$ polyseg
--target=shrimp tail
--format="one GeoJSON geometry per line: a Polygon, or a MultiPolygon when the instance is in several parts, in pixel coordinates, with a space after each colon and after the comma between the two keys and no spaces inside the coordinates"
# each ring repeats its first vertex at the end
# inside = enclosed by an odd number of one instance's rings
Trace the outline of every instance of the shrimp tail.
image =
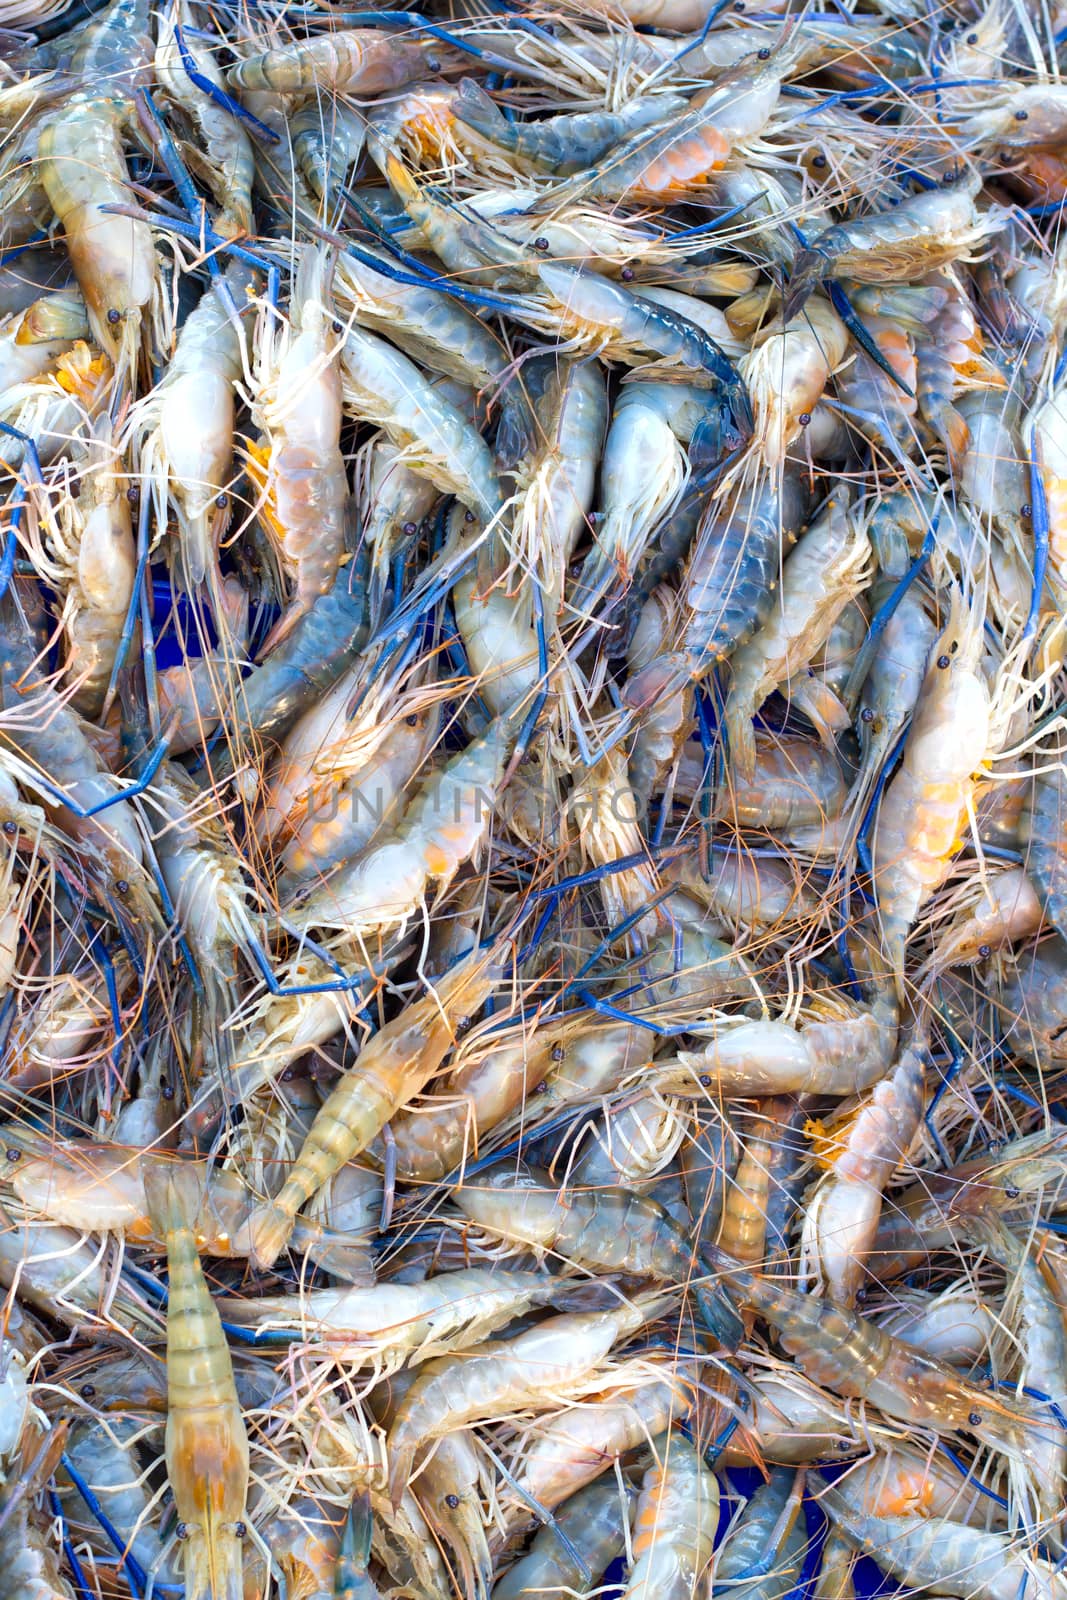
{"type": "Polygon", "coordinates": [[[336,1592],[343,1594],[356,1579],[366,1573],[370,1559],[373,1525],[372,1509],[370,1495],[365,1489],[355,1495],[350,1505],[342,1535],[335,1586],[336,1592]]]}
{"type": "Polygon", "coordinates": [[[269,1202],[254,1210],[247,1222],[249,1258],[253,1265],[261,1270],[270,1268],[286,1245],[294,1227],[294,1219],[273,1202],[269,1202]]]}
{"type": "Polygon", "coordinates": [[[706,1331],[723,1346],[732,1350],[737,1348],[744,1335],[743,1325],[735,1305],[723,1288],[695,1285],[693,1289],[694,1299],[700,1319],[706,1331]]]}
{"type": "Polygon", "coordinates": [[[146,1163],[144,1170],[144,1184],[150,1219],[158,1237],[163,1238],[170,1234],[186,1230],[193,1231],[202,1205],[201,1177],[197,1164],[168,1161],[146,1163]]]}

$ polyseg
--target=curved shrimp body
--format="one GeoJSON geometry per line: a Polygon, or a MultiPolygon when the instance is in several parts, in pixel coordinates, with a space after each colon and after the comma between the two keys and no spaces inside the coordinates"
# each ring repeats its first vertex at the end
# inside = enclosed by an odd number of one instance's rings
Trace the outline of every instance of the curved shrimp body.
{"type": "Polygon", "coordinates": [[[562,177],[581,172],[613,151],[628,136],[659,125],[687,110],[687,103],[681,96],[668,94],[636,100],[618,110],[563,114],[532,122],[509,122],[493,101],[473,80],[464,79],[451,107],[456,118],[479,133],[490,144],[505,151],[518,170],[543,171],[562,177]]]}
{"type": "Polygon", "coordinates": [[[67,108],[49,116],[39,138],[40,179],[65,233],[66,245],[88,313],[94,338],[118,366],[129,367],[139,346],[142,316],[153,295],[158,268],[149,225],[143,222],[106,212],[106,207],[131,203],[128,174],[119,133],[122,107],[111,98],[75,98],[67,108]]]}
{"type": "Polygon", "coordinates": [[[272,635],[273,642],[286,635],[318,596],[328,592],[336,574],[345,542],[344,512],[348,491],[347,473],[339,442],[342,418],[342,386],[328,295],[332,267],[329,253],[324,247],[309,251],[301,261],[291,307],[292,327],[260,390],[258,411],[266,434],[263,469],[264,524],[274,535],[283,565],[296,585],[292,601],[272,635]]]}
{"type": "Polygon", "coordinates": [[[632,1535],[633,1563],[623,1593],[623,1600],[693,1600],[712,1555],[719,1516],[720,1493],[718,1481],[686,1438],[674,1428],[653,1442],[653,1460],[641,1482],[632,1535]]]}
{"type": "Polygon", "coordinates": [[[817,1297],[803,1295],[783,1282],[732,1266],[727,1258],[712,1251],[708,1260],[723,1274],[725,1282],[777,1330],[782,1346],[813,1381],[844,1397],[868,1399],[888,1416],[941,1433],[966,1430],[998,1450],[1022,1460],[1031,1435],[1040,1428],[1040,1419],[1022,1404],[1000,1396],[992,1398],[987,1390],[960,1375],[955,1369],[917,1351],[854,1312],[817,1297]]]}
{"type": "Polygon", "coordinates": [[[801,416],[810,416],[830,377],[844,359],[849,347],[849,331],[828,303],[819,297],[807,302],[803,314],[785,322],[782,328],[772,331],[739,362],[739,373],[750,394],[755,420],[753,447],[769,467],[781,467],[787,450],[802,430],[801,416]]]}
{"type": "Polygon", "coordinates": [[[489,1342],[465,1355],[440,1358],[425,1365],[401,1402],[388,1437],[389,1487],[393,1502],[398,1504],[418,1446],[472,1422],[520,1407],[544,1409],[547,1396],[579,1392],[595,1383],[598,1367],[616,1343],[642,1326],[661,1301],[647,1299],[612,1311],[555,1316],[509,1340],[489,1342]]]}
{"type": "Polygon", "coordinates": [[[161,16],[154,65],[155,79],[170,101],[180,107],[199,134],[195,158],[221,210],[214,220],[215,230],[225,236],[254,233],[251,194],[254,170],[253,150],[249,136],[240,122],[221,108],[203,87],[194,83],[184,66],[183,55],[194,63],[194,71],[217,89],[222,90],[223,76],[210,49],[206,49],[197,36],[187,0],[175,0],[168,14],[161,16]],[[176,28],[183,29],[180,48],[176,28]]]}
{"type": "Polygon", "coordinates": [[[492,990],[496,980],[489,968],[489,957],[480,953],[459,964],[430,994],[410,1005],[367,1043],[353,1068],[341,1078],[319,1111],[278,1196],[255,1212],[249,1222],[252,1259],[268,1266],[273,1263],[289,1236],[299,1209],[343,1166],[366,1147],[398,1108],[421,1090],[440,1065],[452,1043],[459,1018],[467,1019],[492,990]]]}
{"type": "Polygon", "coordinates": [[[644,1374],[638,1387],[592,1397],[542,1422],[522,1458],[516,1481],[522,1490],[550,1510],[610,1468],[617,1459],[669,1427],[673,1420],[684,1420],[693,1404],[693,1392],[683,1369],[651,1380],[644,1374]]]}
{"type": "Polygon", "coordinates": [[[371,552],[370,607],[372,621],[378,621],[387,589],[391,563],[403,540],[413,536],[437,503],[439,495],[434,485],[411,470],[402,459],[402,452],[382,434],[371,441],[356,472],[356,489],[359,519],[365,541],[371,552]]]}
{"type": "Polygon", "coordinates": [[[295,162],[308,187],[320,201],[335,205],[338,192],[362,154],[366,136],[366,126],[362,118],[335,98],[324,104],[316,98],[311,99],[292,116],[289,125],[295,162]]]}
{"type": "Polygon", "coordinates": [[[489,523],[501,508],[502,500],[491,452],[479,432],[446,397],[432,387],[412,361],[381,339],[360,329],[351,329],[341,350],[344,407],[359,419],[379,425],[401,453],[399,459],[413,471],[430,480],[443,493],[452,494],[485,521],[489,523]]]}
{"type": "Polygon", "coordinates": [[[853,1509],[836,1487],[822,1486],[819,1501],[836,1526],[855,1548],[870,1554],[895,1577],[917,1590],[957,1596],[962,1600],[1013,1600],[1022,1584],[1042,1600],[1064,1600],[1067,1584],[1057,1565],[1022,1551],[1015,1537],[1006,1533],[983,1531],[949,1519],[908,1516],[875,1516],[853,1509]]]}
{"type": "Polygon", "coordinates": [[[290,95],[324,91],[369,96],[381,94],[428,75],[432,61],[437,63],[436,70],[465,58],[434,40],[408,41],[371,29],[338,29],[328,34],[250,56],[227,71],[226,80],[231,89],[261,90],[290,95]]]}
{"type": "Polygon", "coordinates": [[[959,409],[968,429],[967,447],[959,464],[959,492],[971,510],[1008,540],[1029,553],[1023,535],[1021,514],[1030,497],[1029,474],[1018,437],[1019,405],[1012,395],[997,391],[980,390],[962,398],[959,409]]]}
{"type": "Polygon", "coordinates": [[[586,1594],[597,1585],[610,1563],[623,1553],[629,1518],[629,1501],[613,1478],[607,1482],[589,1485],[570,1498],[560,1509],[555,1520],[577,1550],[589,1577],[563,1547],[554,1528],[546,1527],[537,1532],[528,1552],[493,1586],[493,1600],[522,1600],[534,1592],[548,1600],[567,1600],[567,1596],[586,1594]]]}
{"type": "Polygon", "coordinates": [[[1063,938],[1067,936],[1067,843],[1065,839],[1065,813],[1067,809],[1067,773],[1060,759],[1043,770],[1035,771],[1019,826],[1020,840],[1025,850],[1026,872],[1038,895],[1045,914],[1063,938]]]}
{"type": "Polygon", "coordinates": [[[174,907],[176,920],[199,962],[212,974],[234,982],[233,946],[244,944],[253,936],[241,864],[226,833],[213,814],[210,800],[178,765],[166,763],[151,790],[162,819],[153,847],[174,907]]]}
{"type": "Polygon", "coordinates": [[[986,755],[990,732],[990,699],[980,668],[981,626],[978,616],[964,613],[955,599],[948,626],[934,648],[899,770],[888,787],[879,809],[874,842],[874,880],[884,945],[892,968],[900,981],[908,936],[919,910],[945,877],[965,826],[976,773],[986,755]]]}
{"type": "Polygon", "coordinates": [[[783,315],[787,322],[796,315],[819,278],[839,275],[863,284],[911,283],[941,266],[959,261],[1001,224],[977,213],[975,202],[982,180],[969,178],[956,185],[923,192],[908,198],[888,210],[833,226],[818,235],[796,257],[783,315]]]}
{"type": "Polygon", "coordinates": [[[838,397],[856,413],[856,425],[868,438],[893,452],[909,453],[914,437],[914,420],[918,407],[915,397],[918,376],[917,349],[906,329],[889,317],[866,315],[863,324],[885,359],[911,394],[905,394],[863,349],[859,351],[852,366],[838,377],[835,387],[838,397]]]}
{"type": "Polygon", "coordinates": [[[196,1174],[173,1166],[146,1173],[146,1186],[155,1227],[166,1241],[169,1277],[167,1328],[168,1412],[166,1430],[166,1463],[177,1512],[188,1533],[183,1548],[185,1591],[190,1600],[243,1600],[242,1555],[249,1476],[249,1450],[228,1347],[218,1312],[209,1293],[198,1256],[193,1221],[200,1206],[196,1174]]]}
{"type": "MultiPolygon", "coordinates": [[[[870,1009],[839,1020],[812,1022],[797,1028],[772,1020],[742,1021],[718,1028],[702,1052],[679,1052],[678,1060],[692,1084],[692,1074],[705,1078],[726,1096],[816,1093],[838,1095],[862,1093],[883,1078],[890,1065],[896,1037],[896,1006],[888,995],[878,995],[870,1009]]],[[[664,1070],[669,1077],[673,1071],[668,1063],[664,1070]]]]}
{"type": "Polygon", "coordinates": [[[865,1264],[877,1230],[884,1191],[915,1137],[925,1104],[925,1051],[921,1043],[908,1043],[889,1076],[877,1084],[840,1137],[828,1130],[830,1170],[807,1210],[805,1221],[805,1246],[832,1299],[845,1306],[854,1305],[865,1276],[865,1264]]]}
{"type": "Polygon", "coordinates": [[[698,93],[679,114],[674,114],[662,128],[643,129],[612,150],[604,167],[577,174],[569,187],[584,197],[609,200],[631,195],[666,205],[699,190],[726,165],[735,147],[764,129],[779,99],[782,77],[769,63],[748,73],[741,64],[726,80],[698,93]]]}
{"type": "Polygon", "coordinates": [[[493,800],[498,791],[513,737],[510,718],[498,718],[483,735],[426,782],[395,828],[290,910],[303,928],[336,928],[355,940],[406,926],[433,880],[447,887],[462,863],[477,854],[490,828],[494,813],[493,800]]]}
{"type": "MultiPolygon", "coordinates": [[[[858,728],[862,757],[860,769],[850,795],[850,811],[861,817],[881,769],[920,697],[930,654],[936,641],[936,629],[919,595],[909,588],[886,626],[861,690],[858,728]]],[[[895,582],[894,576],[878,581],[871,602],[876,605],[895,582]]]]}
{"type": "MultiPolygon", "coordinates": [[[[166,524],[165,506],[168,494],[173,498],[178,514],[181,558],[185,577],[193,584],[201,584],[217,562],[213,533],[223,508],[217,505],[229,488],[234,442],[234,386],[243,369],[243,332],[216,286],[208,288],[183,325],[174,354],[157,389],[131,415],[131,431],[146,434],[141,455],[154,478],[162,527],[166,524]]],[[[226,281],[239,309],[250,276],[245,268],[234,263],[227,269],[226,281]]]]}
{"type": "Polygon", "coordinates": [[[714,814],[741,829],[768,828],[773,830],[817,825],[840,816],[846,797],[845,779],[836,756],[809,738],[789,733],[770,735],[757,733],[755,743],[755,765],[750,781],[733,774],[717,798],[714,814]]]}
{"type": "Polygon", "coordinates": [[[836,492],[820,516],[784,563],[780,600],[761,630],[732,656],[732,681],[724,715],[732,762],[743,779],[751,779],[755,770],[755,742],[752,718],[774,687],[800,674],[828,636],[834,622],[849,601],[860,592],[869,575],[870,546],[867,533],[851,513],[847,493],[836,492]]]}

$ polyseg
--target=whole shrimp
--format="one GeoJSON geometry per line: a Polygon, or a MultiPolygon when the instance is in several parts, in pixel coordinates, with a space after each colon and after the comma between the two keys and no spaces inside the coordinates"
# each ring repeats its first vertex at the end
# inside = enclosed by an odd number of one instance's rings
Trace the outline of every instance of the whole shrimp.
{"type": "Polygon", "coordinates": [[[477,954],[461,963],[426,996],[410,1005],[366,1045],[353,1069],[342,1077],[318,1113],[280,1192],[249,1218],[250,1255],[255,1262],[271,1266],[290,1235],[298,1211],[339,1169],[367,1146],[395,1111],[422,1088],[439,1066],[454,1038],[459,1019],[468,1019],[497,983],[490,954],[477,954]]]}
{"type": "Polygon", "coordinates": [[[519,1600],[533,1592],[543,1596],[545,1600],[566,1600],[567,1596],[588,1594],[616,1558],[624,1552],[629,1518],[629,1494],[620,1491],[620,1486],[613,1480],[586,1486],[566,1502],[555,1518],[555,1527],[545,1527],[537,1533],[527,1553],[493,1586],[494,1600],[519,1600]],[[558,1530],[562,1531],[580,1558],[581,1566],[561,1543],[558,1530]]]}
{"type": "Polygon", "coordinates": [[[404,41],[370,28],[349,28],[249,55],[228,71],[226,78],[231,89],[270,90],[283,95],[303,95],[310,91],[332,91],[371,97],[462,61],[458,52],[431,39],[404,41]]]}
{"type": "Polygon", "coordinates": [[[253,417],[264,428],[262,442],[251,447],[252,477],[259,482],[263,523],[274,539],[282,567],[295,586],[294,596],[264,645],[266,651],[287,635],[317,597],[330,590],[345,546],[344,514],[349,485],[339,443],[342,417],[342,387],[336,338],[328,298],[332,269],[330,251],[321,247],[306,251],[300,262],[290,308],[290,323],[275,345],[261,344],[253,417]]]}
{"type": "Polygon", "coordinates": [[[904,954],[909,934],[920,909],[945,876],[966,822],[977,770],[986,756],[990,735],[990,697],[979,665],[982,645],[981,619],[975,611],[967,611],[957,592],[947,627],[934,647],[900,765],[879,806],[874,841],[874,879],[884,946],[899,987],[903,985],[904,954]]]}
{"type": "Polygon", "coordinates": [[[93,335],[124,377],[132,367],[140,340],[142,320],[155,292],[158,266],[149,226],[145,222],[110,213],[104,208],[131,203],[127,169],[119,131],[124,112],[122,104],[111,97],[76,95],[67,107],[48,116],[41,132],[38,152],[40,179],[64,232],[66,245],[88,313],[93,335]]]}
{"type": "Polygon", "coordinates": [[[581,1392],[595,1386],[598,1368],[615,1344],[645,1324],[663,1301],[654,1295],[611,1311],[558,1315],[508,1340],[490,1341],[465,1355],[443,1357],[425,1364],[401,1403],[388,1436],[389,1490],[394,1504],[398,1504],[419,1444],[505,1410],[525,1406],[544,1408],[546,1391],[558,1394],[581,1392]]]}
{"type": "Polygon", "coordinates": [[[196,1176],[187,1169],[171,1167],[145,1174],[154,1225],[166,1242],[169,1276],[167,1331],[168,1402],[166,1432],[167,1473],[183,1531],[183,1568],[186,1594],[190,1600],[243,1600],[242,1557],[249,1476],[249,1447],[228,1348],[218,1312],[207,1289],[197,1251],[193,1223],[200,1206],[196,1176]]]}

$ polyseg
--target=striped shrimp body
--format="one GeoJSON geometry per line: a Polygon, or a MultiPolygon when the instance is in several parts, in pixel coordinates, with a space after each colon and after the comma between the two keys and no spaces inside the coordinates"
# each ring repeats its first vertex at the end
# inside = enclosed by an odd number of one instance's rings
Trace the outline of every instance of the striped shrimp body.
{"type": "Polygon", "coordinates": [[[1031,1459],[1034,1438],[1045,1428],[1042,1417],[1027,1405],[991,1392],[959,1374],[955,1369],[916,1350],[855,1313],[819,1297],[804,1295],[782,1282],[733,1266],[728,1258],[712,1251],[709,1260],[722,1273],[725,1283],[777,1331],[781,1345],[809,1378],[844,1398],[868,1399],[889,1417],[943,1434],[964,1430],[1021,1464],[1031,1459]]]}
{"type": "Polygon", "coordinates": [[[768,1481],[757,1487],[717,1553],[713,1581],[727,1588],[727,1593],[749,1600],[783,1600],[791,1593],[799,1579],[808,1542],[806,1524],[802,1509],[803,1477],[788,1468],[772,1469],[768,1481]]]}
{"type": "Polygon", "coordinates": [[[372,96],[395,89],[464,58],[435,40],[405,41],[373,29],[350,28],[250,55],[229,70],[225,78],[231,89],[273,92],[284,95],[330,92],[372,96]]]}
{"type": "Polygon", "coordinates": [[[878,814],[874,844],[874,879],[884,946],[898,981],[902,981],[905,946],[918,912],[945,877],[965,826],[976,774],[986,757],[990,734],[990,697],[979,665],[982,645],[981,620],[975,612],[966,612],[956,596],[948,625],[932,652],[900,768],[885,793],[878,814]]]}
{"type": "Polygon", "coordinates": [[[705,1465],[699,1453],[680,1432],[673,1429],[652,1442],[653,1461],[645,1473],[640,1487],[632,1536],[633,1563],[623,1592],[623,1600],[689,1600],[697,1592],[712,1556],[719,1517],[720,1493],[717,1479],[705,1465]]]}
{"type": "Polygon", "coordinates": [[[840,1137],[828,1131],[831,1166],[805,1213],[803,1247],[812,1271],[824,1281],[831,1299],[844,1306],[854,1305],[865,1276],[865,1264],[877,1230],[884,1191],[915,1137],[924,1108],[925,1052],[920,1040],[906,1045],[889,1076],[876,1085],[840,1137]]]}
{"type": "Polygon", "coordinates": [[[958,472],[970,439],[966,419],[954,403],[968,389],[1005,389],[1004,374],[983,352],[983,338],[969,300],[950,275],[945,275],[938,281],[949,291],[947,301],[916,343],[916,394],[920,413],[945,448],[953,471],[958,472]]]}
{"type": "Polygon", "coordinates": [[[687,110],[687,102],[679,95],[665,94],[632,101],[616,110],[563,114],[523,123],[508,120],[485,91],[471,79],[464,79],[451,108],[461,123],[473,129],[490,145],[505,152],[510,163],[520,171],[547,172],[563,178],[580,172],[612,153],[631,135],[656,127],[687,110]]]}
{"type": "Polygon", "coordinates": [[[1026,871],[1038,895],[1045,914],[1061,935],[1067,939],[1067,850],[1064,821],[1067,804],[1067,771],[1061,758],[1041,765],[1049,769],[1034,771],[1019,829],[1020,840],[1025,849],[1026,871]]]}
{"type": "Polygon", "coordinates": [[[743,779],[751,779],[755,769],[755,737],[752,719],[772,690],[801,674],[828,636],[834,622],[851,599],[861,591],[869,576],[870,545],[865,529],[852,514],[847,493],[835,492],[822,513],[784,563],[781,591],[776,606],[760,631],[732,657],[732,681],[724,716],[729,739],[731,762],[743,779]]]}
{"type": "Polygon", "coordinates": [[[555,1316],[507,1340],[491,1341],[465,1355],[445,1357],[426,1364],[403,1399],[388,1435],[389,1487],[393,1503],[398,1504],[419,1445],[471,1423],[523,1407],[544,1408],[549,1395],[581,1393],[595,1387],[599,1367],[615,1345],[642,1326],[662,1303],[662,1297],[647,1298],[610,1311],[555,1316]]]}
{"type": "Polygon", "coordinates": [[[420,1091],[438,1068],[452,1044],[461,1019],[467,1021],[492,990],[496,981],[488,955],[478,953],[453,969],[428,995],[412,1004],[370,1040],[351,1069],[340,1080],[319,1111],[282,1188],[274,1199],[258,1209],[249,1220],[250,1255],[255,1262],[271,1266],[287,1241],[298,1212],[339,1169],[366,1148],[397,1109],[420,1091]]]}
{"type": "Polygon", "coordinates": [[[252,413],[264,429],[264,441],[252,450],[252,476],[261,488],[263,523],[274,539],[282,567],[295,587],[291,601],[264,648],[285,637],[318,597],[330,591],[344,548],[347,475],[339,444],[342,418],[342,386],[329,295],[332,266],[329,252],[322,247],[307,251],[300,263],[290,309],[291,323],[281,340],[281,348],[266,356],[257,378],[257,398],[252,413]]]}
{"type": "Polygon", "coordinates": [[[139,347],[142,319],[154,296],[158,267],[150,229],[146,223],[106,212],[105,207],[130,204],[131,196],[120,134],[123,106],[111,98],[75,96],[65,108],[49,116],[42,130],[38,152],[42,184],[65,233],[66,246],[86,305],[94,338],[124,374],[131,366],[139,347]]]}
{"type": "Polygon", "coordinates": [[[200,1203],[194,1174],[171,1167],[145,1177],[154,1224],[166,1242],[169,1277],[167,1328],[168,1402],[165,1451],[168,1477],[180,1523],[184,1526],[183,1565],[186,1600],[243,1600],[242,1557],[249,1476],[249,1447],[226,1338],[199,1261],[193,1224],[200,1203]]]}

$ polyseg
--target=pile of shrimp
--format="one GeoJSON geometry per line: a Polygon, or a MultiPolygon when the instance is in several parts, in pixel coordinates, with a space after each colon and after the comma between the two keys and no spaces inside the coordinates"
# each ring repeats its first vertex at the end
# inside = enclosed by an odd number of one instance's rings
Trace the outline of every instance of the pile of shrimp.
{"type": "Polygon", "coordinates": [[[5,0],[0,61],[0,1595],[17,1600],[511,1600],[607,1593],[637,1600],[851,1600],[874,1589],[986,1600],[1067,1600],[1067,246],[1067,13],[1056,0],[766,0],[448,0],[416,13],[263,0],[5,0]]]}

